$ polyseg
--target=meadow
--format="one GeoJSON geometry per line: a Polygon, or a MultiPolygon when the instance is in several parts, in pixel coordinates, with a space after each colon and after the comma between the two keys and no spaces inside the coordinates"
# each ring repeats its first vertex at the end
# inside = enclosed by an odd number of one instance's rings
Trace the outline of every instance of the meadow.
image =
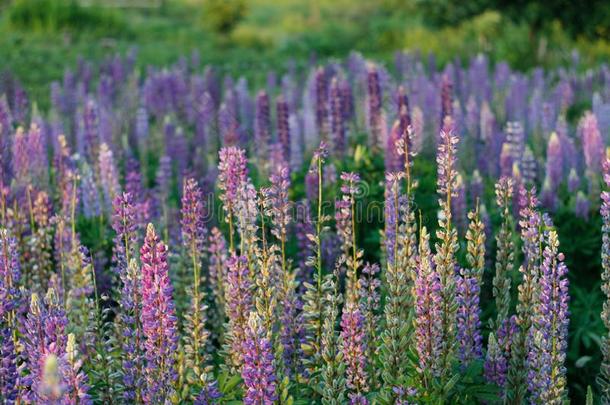
{"type": "Polygon", "coordinates": [[[271,1],[145,2],[146,7],[109,8],[72,2],[20,0],[0,4],[0,56],[3,70],[0,91],[0,403],[62,404],[115,403],[276,404],[607,403],[610,399],[610,156],[606,151],[610,134],[610,50],[602,34],[573,34],[552,24],[532,37],[532,26],[491,9],[439,28],[426,19],[429,9],[392,3],[271,1]]]}

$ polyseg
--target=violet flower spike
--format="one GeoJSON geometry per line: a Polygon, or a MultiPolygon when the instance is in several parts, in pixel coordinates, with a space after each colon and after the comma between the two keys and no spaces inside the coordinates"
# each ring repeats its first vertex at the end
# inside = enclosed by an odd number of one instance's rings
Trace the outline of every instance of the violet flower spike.
{"type": "Polygon", "coordinates": [[[177,322],[172,294],[173,290],[169,277],[169,266],[167,256],[167,246],[160,241],[152,224],[148,224],[145,240],[140,252],[142,267],[142,317],[143,333],[146,338],[145,345],[147,363],[144,372],[146,383],[143,396],[145,402],[164,402],[173,395],[173,384],[177,377],[175,370],[175,356],[177,349],[178,338],[177,333],[177,322]]]}
{"type": "Polygon", "coordinates": [[[261,321],[256,312],[250,312],[245,334],[245,338],[243,344],[243,368],[241,373],[246,389],[244,397],[244,404],[249,405],[262,404],[269,405],[273,404],[278,398],[274,361],[274,357],[271,343],[268,337],[268,332],[264,329],[261,321]]]}

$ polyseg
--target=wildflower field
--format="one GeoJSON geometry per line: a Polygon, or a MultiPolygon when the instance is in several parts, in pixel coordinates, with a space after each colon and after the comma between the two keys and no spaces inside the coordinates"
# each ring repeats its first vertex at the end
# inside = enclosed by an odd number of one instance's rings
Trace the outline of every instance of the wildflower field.
{"type": "Polygon", "coordinates": [[[0,81],[0,404],[497,404],[610,404],[610,183],[610,68],[607,63],[587,65],[575,51],[567,64],[521,71],[484,53],[440,64],[432,54],[398,51],[386,62],[352,51],[347,57],[290,63],[281,68],[231,74],[193,51],[164,66],[141,63],[137,48],[64,65],[62,78],[30,92],[15,75],[5,73],[0,81]]]}

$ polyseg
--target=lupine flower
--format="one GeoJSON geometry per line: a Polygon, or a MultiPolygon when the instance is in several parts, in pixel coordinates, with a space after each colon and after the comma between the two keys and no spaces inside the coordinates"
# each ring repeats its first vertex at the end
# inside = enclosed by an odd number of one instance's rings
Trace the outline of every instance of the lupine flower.
{"type": "Polygon", "coordinates": [[[543,224],[541,215],[538,211],[538,201],[535,195],[535,189],[528,191],[521,185],[518,193],[521,207],[519,225],[521,229],[521,237],[523,241],[523,249],[525,261],[519,270],[523,278],[522,283],[518,286],[517,323],[520,329],[512,348],[508,378],[507,391],[510,400],[520,402],[525,399],[528,378],[527,374],[528,338],[532,326],[536,300],[540,261],[542,240],[541,228],[543,224]]]}
{"type": "Polygon", "coordinates": [[[75,335],[70,333],[67,340],[66,351],[62,359],[61,371],[65,380],[65,390],[63,403],[72,405],[81,404],[83,405],[92,404],[92,402],[89,394],[88,379],[86,374],[81,370],[83,363],[76,348],[75,335]]]}
{"type": "Polygon", "coordinates": [[[172,295],[172,286],[169,279],[169,267],[167,259],[167,247],[158,237],[152,224],[148,224],[145,240],[140,252],[142,267],[142,317],[143,332],[145,337],[146,365],[144,372],[146,383],[143,394],[144,402],[164,402],[170,398],[173,390],[172,385],[176,379],[174,365],[175,361],[174,357],[177,349],[177,330],[175,310],[172,295]]]}
{"type": "Polygon", "coordinates": [[[568,177],[567,184],[568,188],[568,192],[572,194],[576,192],[580,187],[580,180],[579,176],[574,168],[571,168],[568,177]]]}
{"type": "Polygon", "coordinates": [[[510,296],[511,280],[510,273],[512,272],[514,263],[514,246],[513,239],[514,225],[510,207],[513,196],[513,180],[508,177],[502,177],[495,186],[496,200],[502,219],[501,229],[496,237],[497,247],[495,273],[492,283],[493,285],[493,296],[495,297],[497,313],[496,324],[498,328],[506,318],[507,319],[510,306],[510,296]]]}
{"type": "Polygon", "coordinates": [[[316,127],[320,136],[320,139],[325,139],[329,134],[328,111],[328,85],[326,75],[324,69],[321,67],[315,71],[314,81],[315,87],[315,117],[316,127]]]}
{"type": "Polygon", "coordinates": [[[247,326],[245,332],[245,338],[243,342],[243,368],[241,373],[246,389],[244,397],[244,403],[249,405],[260,404],[273,404],[278,398],[276,390],[276,379],[273,354],[271,342],[268,338],[268,332],[264,329],[261,321],[256,312],[250,312],[247,326]]]}
{"type": "Polygon", "coordinates": [[[136,208],[134,204],[133,197],[130,193],[123,193],[116,196],[113,201],[112,226],[116,234],[113,246],[113,253],[114,271],[120,275],[125,272],[131,259],[136,257],[137,230],[136,213],[136,208]]]}
{"type": "Polygon", "coordinates": [[[28,136],[22,127],[19,127],[15,133],[13,140],[12,157],[11,161],[12,163],[12,172],[14,176],[22,185],[26,183],[29,175],[29,160],[28,136]]]}
{"type": "Polygon", "coordinates": [[[367,353],[365,321],[364,317],[359,308],[354,303],[350,303],[343,312],[341,319],[341,332],[340,336],[341,344],[341,349],[343,353],[343,360],[346,364],[346,384],[348,388],[358,395],[368,392],[367,359],[366,355],[367,353]]]}
{"type": "Polygon", "coordinates": [[[40,187],[46,187],[48,180],[48,174],[47,150],[43,132],[40,126],[36,123],[32,123],[28,135],[28,146],[27,155],[29,170],[29,174],[34,184],[40,187]]]}
{"type": "Polygon", "coordinates": [[[373,359],[376,353],[375,343],[378,335],[380,318],[379,314],[380,306],[380,295],[381,281],[376,277],[380,272],[380,268],[378,264],[373,264],[367,263],[364,267],[358,283],[359,291],[360,306],[364,319],[367,343],[367,351],[366,358],[369,359],[368,365],[371,382],[372,387],[376,386],[378,371],[370,359],[373,359]]]}
{"type": "Polygon", "coordinates": [[[263,162],[266,160],[268,147],[271,135],[271,124],[270,111],[269,98],[265,90],[258,93],[256,100],[255,111],[254,134],[254,138],[257,151],[256,155],[263,162]]]}
{"type": "Polygon", "coordinates": [[[225,361],[232,371],[239,372],[243,365],[244,357],[244,345],[248,319],[247,317],[252,307],[252,287],[246,258],[242,256],[238,256],[232,255],[227,262],[228,271],[226,277],[226,285],[225,294],[226,310],[229,321],[226,333],[226,339],[228,343],[228,357],[225,361]]]}
{"type": "Polygon", "coordinates": [[[441,101],[440,99],[441,108],[440,127],[442,131],[449,132],[455,129],[453,119],[454,115],[453,110],[453,85],[448,75],[444,74],[442,77],[440,93],[441,93],[441,101]]]}
{"type": "Polygon", "coordinates": [[[575,215],[585,220],[588,220],[589,216],[590,204],[588,199],[586,195],[582,191],[578,191],[576,196],[575,207],[575,215]]]}
{"type": "Polygon", "coordinates": [[[347,289],[347,295],[346,302],[353,303],[357,296],[357,284],[358,270],[362,263],[361,259],[363,252],[358,250],[356,245],[355,224],[356,219],[354,217],[356,200],[360,178],[356,173],[341,173],[341,179],[343,182],[341,189],[342,194],[341,200],[336,202],[336,211],[337,231],[341,239],[342,251],[346,258],[346,264],[349,270],[347,277],[348,282],[347,289]]]}
{"type": "Polygon", "coordinates": [[[320,377],[322,388],[322,397],[323,401],[329,403],[335,401],[342,404],[345,399],[346,383],[345,375],[346,369],[346,364],[343,358],[343,351],[339,339],[335,330],[335,326],[338,317],[339,305],[342,303],[341,296],[338,292],[337,277],[341,268],[344,264],[344,256],[337,260],[335,267],[334,274],[328,274],[322,283],[321,290],[325,293],[324,297],[324,301],[321,305],[323,313],[320,320],[322,329],[320,343],[320,351],[319,355],[322,361],[320,377]]]}
{"type": "Polygon", "coordinates": [[[383,140],[382,137],[382,95],[379,80],[379,74],[375,65],[371,64],[367,68],[367,98],[368,126],[370,133],[370,144],[375,148],[377,148],[383,140]]]}
{"type": "Polygon", "coordinates": [[[385,199],[384,212],[385,226],[384,243],[386,259],[391,266],[395,265],[398,247],[397,242],[397,236],[399,224],[399,214],[401,211],[401,206],[402,199],[399,193],[399,182],[402,177],[402,172],[397,173],[387,173],[385,177],[385,199]]]}
{"type": "Polygon", "coordinates": [[[451,201],[452,216],[455,220],[456,227],[462,235],[466,230],[467,205],[466,196],[466,187],[464,183],[463,176],[458,173],[456,177],[456,181],[455,194],[451,201]]]}
{"type": "Polygon", "coordinates": [[[333,151],[333,155],[340,158],[344,155],[346,147],[346,113],[344,105],[343,94],[340,87],[339,80],[335,76],[331,82],[329,98],[330,98],[331,122],[331,128],[333,151]]]}
{"type": "Polygon", "coordinates": [[[441,284],[442,320],[442,335],[445,342],[441,356],[441,370],[448,374],[455,347],[454,339],[455,333],[455,319],[456,311],[455,302],[456,292],[455,269],[455,256],[458,246],[456,229],[452,227],[451,199],[455,197],[457,173],[455,169],[456,157],[456,146],[458,139],[450,132],[441,131],[437,157],[438,169],[437,188],[442,217],[439,221],[439,229],[436,234],[439,241],[436,245],[437,252],[435,257],[436,269],[441,284]]]}
{"type": "Polygon", "coordinates": [[[120,298],[121,311],[119,321],[119,330],[122,338],[121,340],[123,353],[122,366],[122,381],[125,388],[123,395],[126,400],[139,402],[143,401],[142,392],[144,384],[145,349],[144,344],[145,338],[142,321],[142,306],[143,302],[142,289],[142,273],[135,259],[131,259],[127,269],[120,275],[122,284],[120,298]]]}
{"type": "Polygon", "coordinates": [[[221,191],[220,198],[223,203],[223,209],[226,215],[226,220],[229,224],[230,240],[230,250],[234,249],[233,232],[233,208],[238,196],[238,192],[242,186],[246,182],[247,174],[247,161],[244,150],[233,147],[229,147],[220,149],[218,167],[219,171],[218,180],[218,186],[221,191]]]}
{"type": "Polygon", "coordinates": [[[88,165],[84,164],[81,173],[81,184],[80,182],[81,190],[83,214],[87,218],[97,217],[101,215],[102,207],[100,203],[100,195],[94,177],[92,169],[88,165]]]}
{"type": "Polygon", "coordinates": [[[468,214],[470,222],[466,236],[467,242],[467,259],[469,268],[461,269],[461,273],[457,283],[457,297],[458,303],[457,320],[458,338],[460,346],[459,352],[461,361],[466,365],[482,356],[482,336],[480,330],[480,314],[479,297],[485,264],[485,238],[484,225],[480,218],[479,205],[476,209],[468,214]]]}
{"type": "Polygon", "coordinates": [[[558,252],[559,241],[555,230],[549,230],[547,240],[547,244],[543,253],[544,258],[540,267],[539,292],[539,300],[534,311],[534,319],[530,335],[530,349],[527,360],[528,370],[529,389],[533,400],[543,403],[561,403],[567,395],[566,388],[567,384],[565,362],[567,343],[569,318],[568,305],[569,298],[568,291],[567,268],[563,262],[563,254],[558,252]]]}
{"type": "Polygon", "coordinates": [[[42,366],[44,365],[45,358],[50,355],[60,357],[65,351],[67,340],[65,330],[68,320],[55,290],[49,289],[43,303],[36,292],[32,294],[28,313],[26,318],[22,320],[21,331],[22,338],[21,342],[24,346],[25,363],[29,373],[28,379],[31,386],[32,400],[43,400],[47,397],[41,392],[45,389],[45,384],[42,366]]]}
{"type": "Polygon", "coordinates": [[[601,259],[602,269],[601,278],[602,284],[601,288],[605,298],[601,316],[606,332],[602,338],[601,350],[602,352],[602,361],[598,381],[604,400],[610,399],[610,338],[609,334],[610,328],[610,233],[610,190],[610,160],[605,160],[603,166],[603,178],[605,185],[605,189],[601,194],[602,206],[601,204],[600,213],[603,221],[602,228],[602,238],[601,259]]]}
{"type": "Polygon", "coordinates": [[[212,316],[213,331],[217,334],[222,333],[222,328],[225,316],[225,288],[227,252],[226,242],[218,227],[211,228],[208,245],[208,256],[209,260],[208,267],[210,287],[213,293],[215,305],[213,307],[215,310],[212,316]]]}
{"type": "Polygon", "coordinates": [[[186,365],[191,371],[199,370],[205,356],[204,352],[209,333],[205,328],[207,307],[205,303],[205,291],[202,291],[202,277],[201,273],[203,252],[205,251],[205,243],[207,235],[207,230],[204,225],[205,211],[202,201],[202,193],[195,179],[189,178],[184,181],[182,197],[181,218],[183,246],[186,252],[186,258],[192,268],[193,274],[192,286],[186,289],[190,300],[190,308],[185,317],[185,328],[188,332],[185,345],[186,365]]]}
{"type": "Polygon", "coordinates": [[[592,174],[596,174],[600,172],[604,155],[604,149],[603,142],[597,123],[596,117],[588,111],[579,123],[579,128],[585,161],[588,172],[592,174]]]}
{"type": "Polygon", "coordinates": [[[562,180],[563,174],[563,163],[562,146],[559,138],[556,133],[552,133],[549,139],[547,147],[546,164],[546,176],[549,178],[551,187],[554,189],[558,187],[562,180]]]}
{"type": "Polygon", "coordinates": [[[385,166],[386,172],[396,172],[402,170],[404,166],[404,158],[401,157],[398,152],[397,144],[402,137],[400,121],[396,120],[393,125],[391,129],[387,140],[387,144],[385,152],[385,166]]]}
{"type": "Polygon", "coordinates": [[[285,161],[289,163],[291,156],[291,137],[289,121],[289,114],[288,105],[283,96],[279,96],[276,102],[276,108],[277,130],[278,140],[282,148],[283,156],[285,161]]]}
{"type": "Polygon", "coordinates": [[[488,347],[484,367],[484,374],[487,381],[495,384],[502,388],[506,381],[506,375],[508,367],[507,361],[502,352],[493,333],[489,335],[488,347]]]}
{"type": "Polygon", "coordinates": [[[113,152],[108,147],[106,143],[100,144],[98,160],[100,184],[102,189],[107,212],[109,212],[111,208],[113,199],[121,190],[119,182],[118,174],[114,159],[113,152]]]}
{"type": "Polygon", "coordinates": [[[17,240],[10,235],[8,230],[4,229],[0,229],[0,321],[7,313],[15,310],[19,296],[19,292],[18,287],[21,275],[18,251],[17,240]]]}
{"type": "Polygon", "coordinates": [[[62,379],[60,372],[58,355],[54,353],[44,353],[40,363],[35,366],[42,369],[39,370],[40,378],[40,384],[35,392],[36,396],[36,401],[41,403],[60,404],[64,399],[65,389],[66,389],[64,381],[62,379]]]}
{"type": "Polygon", "coordinates": [[[12,328],[8,327],[8,324],[4,322],[0,319],[0,324],[1,328],[0,335],[0,399],[6,403],[10,404],[17,400],[18,394],[19,374],[17,366],[17,354],[14,343],[12,333],[12,328]]]}
{"type": "Polygon", "coordinates": [[[206,381],[202,381],[203,388],[202,388],[194,402],[195,405],[209,405],[216,404],[221,397],[222,399],[222,394],[219,389],[217,381],[213,380],[206,381]]]}
{"type": "Polygon", "coordinates": [[[420,234],[419,249],[419,259],[416,279],[414,284],[415,304],[415,316],[414,320],[416,347],[419,358],[417,371],[423,375],[429,374],[433,376],[439,376],[442,359],[440,351],[443,337],[443,309],[441,287],[439,276],[434,268],[433,259],[429,247],[429,238],[426,228],[422,227],[420,234]]]}

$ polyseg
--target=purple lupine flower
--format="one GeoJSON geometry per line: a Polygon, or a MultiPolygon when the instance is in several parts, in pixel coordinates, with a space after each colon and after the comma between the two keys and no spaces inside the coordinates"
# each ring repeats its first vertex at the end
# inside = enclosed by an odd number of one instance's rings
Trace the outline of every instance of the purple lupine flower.
{"type": "Polygon", "coordinates": [[[268,332],[264,328],[261,320],[256,312],[250,312],[248,321],[245,332],[245,338],[243,342],[243,368],[241,373],[246,389],[244,397],[244,403],[248,405],[254,405],[258,404],[271,405],[278,399],[276,378],[274,362],[274,356],[271,342],[268,337],[268,332]]]}
{"type": "Polygon", "coordinates": [[[605,334],[602,338],[601,350],[602,352],[602,361],[598,383],[606,398],[610,396],[610,338],[608,334],[610,330],[610,292],[610,191],[607,189],[610,188],[610,160],[606,159],[603,165],[603,179],[605,184],[605,188],[601,195],[602,205],[601,203],[600,212],[602,219],[602,235],[601,258],[602,269],[601,278],[602,285],[601,288],[605,298],[601,314],[601,318],[605,328],[605,334]]]}
{"type": "Polygon", "coordinates": [[[538,164],[536,159],[530,147],[526,146],[520,166],[521,177],[526,184],[531,185],[535,184],[537,182],[538,174],[538,164]]]}
{"type": "Polygon", "coordinates": [[[334,77],[331,82],[329,98],[330,98],[331,122],[331,127],[333,154],[338,157],[342,157],[344,155],[346,147],[346,115],[343,97],[338,78],[334,77]]]}
{"type": "Polygon", "coordinates": [[[568,177],[567,184],[568,188],[568,192],[571,194],[575,193],[580,187],[580,179],[578,174],[577,173],[576,169],[572,168],[571,167],[568,177]]]}
{"type": "Polygon", "coordinates": [[[419,361],[417,369],[419,373],[424,375],[430,373],[435,376],[439,376],[441,363],[440,352],[443,337],[441,285],[439,277],[435,269],[429,247],[429,238],[426,228],[422,227],[420,235],[419,254],[416,277],[414,283],[415,305],[415,316],[414,320],[416,347],[419,361]]]}
{"type": "Polygon", "coordinates": [[[209,241],[207,246],[209,259],[208,268],[210,287],[212,291],[215,305],[213,307],[215,310],[211,318],[211,322],[213,326],[213,332],[219,335],[223,332],[222,328],[225,317],[225,295],[226,263],[228,255],[225,238],[217,227],[213,227],[210,232],[209,241]]]}
{"type": "Polygon", "coordinates": [[[200,255],[204,249],[204,244],[207,237],[207,230],[203,222],[206,216],[205,208],[203,202],[203,196],[198,184],[194,179],[190,178],[184,180],[181,202],[181,219],[183,244],[187,247],[192,250],[193,254],[200,255]]]}
{"type": "Polygon", "coordinates": [[[121,343],[123,352],[122,365],[122,379],[125,389],[123,393],[123,398],[128,401],[142,402],[142,391],[145,384],[144,370],[145,366],[145,349],[144,345],[145,339],[142,322],[142,288],[142,274],[135,259],[131,259],[127,269],[120,274],[121,283],[120,300],[121,312],[119,316],[119,328],[121,335],[121,343]]]}
{"type": "Polygon", "coordinates": [[[382,137],[382,95],[379,76],[379,73],[375,65],[369,64],[367,67],[367,104],[368,128],[370,132],[370,144],[375,148],[377,148],[383,140],[382,137]]]}
{"type": "Polygon", "coordinates": [[[45,400],[40,395],[44,385],[41,367],[44,363],[44,359],[49,355],[61,356],[65,351],[67,340],[65,332],[68,322],[66,314],[55,290],[49,289],[42,303],[37,293],[31,295],[29,310],[26,317],[21,322],[20,329],[24,351],[26,367],[30,373],[28,377],[34,401],[45,400]]]}
{"type": "Polygon", "coordinates": [[[261,161],[265,162],[267,158],[267,152],[271,137],[271,127],[270,108],[269,97],[265,91],[260,91],[256,97],[254,131],[254,139],[257,150],[256,154],[261,161]]]}
{"type": "Polygon", "coordinates": [[[75,336],[72,332],[68,336],[65,354],[61,357],[60,370],[65,382],[65,391],[62,403],[68,405],[91,405],[93,402],[89,394],[88,378],[82,369],[83,361],[80,357],[76,347],[75,336]]]}
{"type": "Polygon", "coordinates": [[[553,132],[549,138],[547,147],[546,164],[546,176],[549,178],[550,184],[553,190],[557,189],[562,180],[563,174],[563,161],[562,146],[557,133],[553,132]]]}
{"type": "Polygon", "coordinates": [[[512,315],[511,317],[504,319],[496,331],[497,342],[505,358],[508,362],[511,357],[511,353],[513,349],[513,344],[519,332],[519,328],[516,315],[512,315]]]}
{"type": "Polygon", "coordinates": [[[172,386],[177,377],[174,367],[178,341],[177,330],[177,322],[172,294],[173,290],[169,277],[169,266],[167,256],[167,246],[160,241],[152,224],[148,224],[144,243],[140,251],[142,266],[142,312],[141,316],[143,331],[145,337],[146,363],[144,374],[146,381],[143,396],[145,402],[164,402],[170,398],[173,393],[172,386]]]}
{"type": "Polygon", "coordinates": [[[404,157],[398,153],[398,148],[397,143],[402,139],[403,135],[401,132],[401,128],[400,121],[396,120],[393,125],[391,129],[387,140],[387,144],[385,152],[385,168],[386,172],[398,172],[402,170],[404,165],[404,157]]]}
{"type": "Polygon", "coordinates": [[[458,173],[456,177],[455,186],[455,194],[451,201],[452,216],[455,220],[457,228],[461,234],[465,233],[466,229],[467,206],[466,195],[466,187],[462,175],[458,173]]]}
{"type": "Polygon", "coordinates": [[[351,85],[349,81],[344,78],[339,84],[342,102],[343,110],[344,121],[347,121],[353,118],[355,113],[354,98],[351,85]]]}
{"type": "Polygon", "coordinates": [[[99,145],[101,137],[100,138],[99,122],[100,120],[98,106],[94,99],[89,99],[85,104],[82,118],[82,122],[84,134],[84,140],[83,150],[86,157],[92,162],[97,157],[99,145]]]}
{"type": "Polygon", "coordinates": [[[229,147],[238,145],[240,140],[239,129],[239,125],[233,103],[229,99],[229,95],[227,95],[227,100],[220,106],[218,114],[218,124],[222,138],[222,145],[225,147],[229,147]]]}
{"type": "Polygon", "coordinates": [[[112,202],[116,195],[121,191],[118,174],[114,159],[113,152],[108,148],[107,144],[104,143],[100,145],[99,152],[98,163],[100,183],[102,190],[105,204],[106,212],[110,212],[112,206],[112,202]]]}
{"type": "Polygon", "coordinates": [[[290,162],[291,154],[291,137],[289,121],[289,115],[288,104],[282,95],[280,95],[276,102],[277,137],[282,149],[284,161],[290,162]]]}
{"type": "Polygon", "coordinates": [[[589,217],[590,205],[589,201],[586,195],[582,191],[578,191],[576,198],[574,211],[576,216],[581,218],[587,221],[589,217]]]}
{"type": "Polygon", "coordinates": [[[484,187],[483,180],[479,171],[480,170],[474,169],[470,183],[470,192],[471,202],[475,204],[478,202],[482,203],[481,199],[482,200],[484,192],[484,187]]]}
{"type": "Polygon", "coordinates": [[[458,138],[454,136],[452,132],[441,131],[437,157],[438,171],[437,180],[437,191],[439,195],[439,203],[441,210],[439,221],[439,229],[436,233],[438,240],[435,259],[436,268],[441,286],[441,294],[442,309],[441,313],[442,327],[442,337],[445,341],[440,353],[441,359],[441,375],[448,373],[455,349],[455,324],[456,308],[455,303],[456,291],[455,268],[455,256],[458,246],[456,229],[452,225],[451,199],[456,196],[457,181],[457,173],[455,167],[458,138]]]}
{"type": "Polygon", "coordinates": [[[315,90],[315,118],[316,126],[320,139],[325,140],[329,133],[328,112],[328,84],[324,68],[320,67],[315,72],[314,80],[315,90]]]}
{"type": "Polygon", "coordinates": [[[0,180],[4,179],[5,180],[11,169],[11,134],[13,129],[12,126],[12,119],[9,106],[5,94],[0,97],[0,176],[0,180]]]}
{"type": "Polygon", "coordinates": [[[556,211],[559,201],[556,191],[551,185],[551,181],[549,177],[545,177],[540,195],[540,201],[544,207],[551,211],[556,211]]]}
{"type": "Polygon", "coordinates": [[[226,279],[225,294],[226,310],[229,321],[226,339],[229,343],[228,352],[229,357],[226,362],[234,372],[239,372],[244,364],[244,345],[248,320],[247,316],[250,312],[253,300],[252,293],[252,285],[247,264],[247,259],[243,256],[236,256],[234,253],[227,261],[227,272],[226,279]]]}
{"type": "Polygon", "coordinates": [[[21,276],[19,254],[17,240],[11,236],[7,229],[0,229],[0,321],[5,314],[16,309],[19,296],[18,286],[21,276]]]}
{"type": "Polygon", "coordinates": [[[448,132],[454,129],[453,120],[453,85],[450,78],[448,74],[444,74],[442,77],[441,86],[441,98],[440,102],[441,106],[440,127],[443,131],[448,132]]]}
{"type": "Polygon", "coordinates": [[[487,381],[501,387],[503,387],[506,382],[506,378],[508,367],[508,363],[493,333],[490,332],[486,357],[484,365],[484,375],[487,381]]]}
{"type": "Polygon", "coordinates": [[[357,395],[365,394],[369,388],[368,382],[367,365],[367,349],[365,323],[365,319],[360,309],[354,302],[347,304],[347,308],[343,312],[341,319],[340,345],[346,367],[346,386],[357,395]]]}
{"type": "Polygon", "coordinates": [[[12,329],[0,321],[1,328],[0,335],[0,398],[8,404],[13,404],[16,400],[19,393],[18,388],[19,378],[19,374],[17,366],[17,354],[14,343],[12,333],[12,329]]]}
{"type": "Polygon", "coordinates": [[[22,127],[18,127],[13,138],[12,151],[12,156],[11,160],[12,164],[12,173],[16,180],[22,185],[24,185],[29,177],[29,157],[28,136],[22,127]]]}
{"type": "Polygon", "coordinates": [[[304,200],[297,202],[296,211],[297,214],[295,234],[296,234],[298,250],[297,254],[300,282],[311,281],[312,267],[310,263],[308,263],[308,258],[314,256],[315,248],[313,241],[308,238],[307,235],[314,235],[314,227],[311,214],[310,202],[304,200]]]}
{"type": "MultiPolygon", "coordinates": [[[[290,203],[288,193],[290,185],[290,174],[287,165],[279,165],[270,176],[271,187],[265,192],[266,196],[269,200],[269,209],[267,214],[271,216],[273,223],[272,234],[280,241],[282,249],[287,241],[287,234],[291,219],[290,216],[290,203]]],[[[285,268],[286,263],[282,263],[282,267],[285,268]]]]}
{"type": "Polygon", "coordinates": [[[514,163],[510,145],[507,142],[503,143],[499,159],[500,159],[500,177],[511,177],[513,172],[513,163],[514,163]]]}
{"type": "Polygon", "coordinates": [[[238,192],[245,183],[248,175],[246,154],[244,150],[234,147],[225,147],[220,150],[218,168],[219,172],[218,177],[218,186],[221,191],[220,197],[226,217],[226,220],[229,224],[229,236],[230,250],[234,249],[233,232],[233,212],[234,206],[238,198],[238,192]]]}
{"type": "Polygon", "coordinates": [[[424,117],[423,112],[419,106],[415,106],[413,109],[412,118],[413,140],[413,152],[419,153],[423,147],[424,141],[424,117]]]}
{"type": "Polygon", "coordinates": [[[569,317],[568,304],[569,298],[568,291],[567,268],[563,262],[564,256],[558,252],[559,243],[556,231],[551,229],[548,233],[546,246],[543,253],[543,258],[540,270],[538,302],[534,310],[534,321],[529,335],[530,343],[530,350],[527,357],[529,388],[533,400],[545,403],[559,403],[566,397],[567,385],[565,362],[567,344],[569,317]]]}
{"type": "Polygon", "coordinates": [[[585,161],[588,172],[592,174],[596,174],[600,172],[604,155],[604,144],[600,132],[598,128],[596,116],[588,111],[579,123],[579,128],[585,161]]]}
{"type": "Polygon", "coordinates": [[[97,217],[101,215],[100,195],[92,170],[89,165],[83,164],[81,171],[81,180],[80,184],[82,200],[82,207],[83,213],[86,218],[90,218],[97,217]]]}
{"type": "Polygon", "coordinates": [[[388,264],[394,265],[396,261],[398,252],[397,237],[399,222],[399,216],[401,212],[401,207],[403,199],[400,193],[400,182],[403,172],[397,173],[387,173],[385,179],[385,194],[384,217],[385,229],[384,238],[385,254],[388,264]]]}
{"type": "Polygon", "coordinates": [[[48,181],[48,167],[46,143],[40,126],[36,123],[32,123],[28,135],[28,147],[27,156],[29,163],[29,174],[35,185],[42,186],[46,186],[46,182],[48,181]]]}
{"type": "Polygon", "coordinates": [[[205,381],[204,385],[194,401],[194,405],[210,405],[218,403],[219,399],[223,397],[218,387],[218,382],[215,380],[205,381]]]}
{"type": "Polygon", "coordinates": [[[458,303],[457,318],[457,334],[460,346],[459,354],[463,363],[466,364],[481,357],[482,353],[482,336],[480,330],[481,325],[480,318],[480,308],[479,303],[480,285],[478,279],[462,269],[462,275],[458,278],[457,285],[457,299],[458,303]]]}
{"type": "Polygon", "coordinates": [[[113,201],[112,220],[112,227],[116,234],[113,245],[113,260],[115,273],[121,275],[126,271],[130,261],[136,257],[137,229],[136,208],[132,194],[128,193],[123,193],[116,196],[113,201]]]}

